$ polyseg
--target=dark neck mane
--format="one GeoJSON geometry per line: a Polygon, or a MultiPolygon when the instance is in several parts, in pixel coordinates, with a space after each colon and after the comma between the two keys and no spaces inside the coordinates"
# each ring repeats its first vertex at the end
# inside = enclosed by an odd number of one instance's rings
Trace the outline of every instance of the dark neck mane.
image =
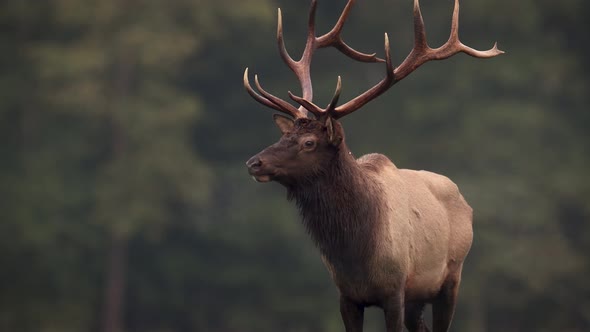
{"type": "Polygon", "coordinates": [[[347,249],[362,251],[371,243],[369,239],[376,229],[379,218],[381,203],[376,201],[383,196],[377,193],[380,189],[366,176],[366,171],[361,168],[344,144],[341,150],[329,168],[313,181],[304,181],[297,185],[287,187],[289,199],[295,199],[303,220],[304,225],[314,241],[324,255],[329,256],[333,253],[347,249]]]}

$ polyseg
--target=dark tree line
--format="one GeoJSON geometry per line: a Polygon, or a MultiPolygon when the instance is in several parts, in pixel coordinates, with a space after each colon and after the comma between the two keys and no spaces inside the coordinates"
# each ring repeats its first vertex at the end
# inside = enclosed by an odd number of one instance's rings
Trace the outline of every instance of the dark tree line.
{"type": "MultiPolygon", "coordinates": [[[[281,97],[298,88],[295,78],[280,61],[275,42],[275,7],[282,7],[288,50],[295,55],[303,49],[308,2],[258,0],[238,1],[199,1],[29,0],[0,2],[0,34],[2,38],[0,94],[0,331],[341,331],[335,290],[295,212],[278,185],[257,185],[249,179],[243,162],[278,136],[268,111],[250,99],[242,87],[241,76],[246,65],[260,74],[265,87],[281,97]]],[[[447,175],[458,183],[474,210],[475,243],[466,263],[454,331],[587,331],[590,327],[590,263],[590,243],[589,64],[587,2],[462,0],[461,35],[465,43],[484,49],[497,40],[507,55],[483,62],[462,55],[441,63],[429,63],[385,95],[344,121],[348,143],[357,156],[375,151],[386,154],[400,167],[431,170],[447,175]]],[[[398,65],[412,47],[411,1],[358,1],[344,32],[345,39],[361,51],[383,53],[383,32],[389,32],[394,60],[398,65]]],[[[328,103],[338,74],[343,78],[343,100],[347,100],[382,79],[383,66],[354,63],[335,52],[319,51],[312,71],[318,104],[328,103]]],[[[447,37],[452,1],[421,1],[432,47],[443,43],[447,37]]],[[[346,0],[320,0],[317,21],[321,32],[333,24],[346,0]]],[[[369,331],[379,331],[381,318],[368,313],[369,331]]]]}

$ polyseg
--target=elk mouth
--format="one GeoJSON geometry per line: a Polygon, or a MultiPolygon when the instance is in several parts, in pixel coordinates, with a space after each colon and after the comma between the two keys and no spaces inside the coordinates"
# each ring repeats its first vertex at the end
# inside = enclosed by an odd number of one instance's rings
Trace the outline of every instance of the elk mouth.
{"type": "Polygon", "coordinates": [[[270,175],[252,175],[252,179],[257,182],[260,183],[270,182],[271,180],[271,179],[270,175]]]}
{"type": "Polygon", "coordinates": [[[264,174],[260,168],[249,168],[249,173],[254,181],[261,183],[269,182],[273,179],[272,178],[271,174],[265,173],[264,174]]]}

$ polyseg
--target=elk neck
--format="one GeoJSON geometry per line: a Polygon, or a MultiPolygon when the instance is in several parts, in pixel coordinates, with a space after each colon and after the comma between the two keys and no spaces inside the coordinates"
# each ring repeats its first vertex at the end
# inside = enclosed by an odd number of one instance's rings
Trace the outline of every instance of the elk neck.
{"type": "Polygon", "coordinates": [[[355,251],[361,254],[372,248],[367,247],[372,243],[371,239],[378,226],[377,222],[383,205],[378,201],[382,200],[381,188],[371,179],[357,162],[343,141],[332,163],[316,177],[287,187],[289,199],[294,199],[302,216],[304,225],[321,252],[329,259],[332,254],[340,254],[344,251],[355,251]]]}

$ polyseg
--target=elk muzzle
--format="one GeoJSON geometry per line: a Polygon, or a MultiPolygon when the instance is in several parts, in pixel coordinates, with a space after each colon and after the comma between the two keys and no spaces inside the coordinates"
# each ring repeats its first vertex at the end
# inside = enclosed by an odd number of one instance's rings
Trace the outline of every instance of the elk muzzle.
{"type": "Polygon", "coordinates": [[[247,168],[248,166],[248,171],[249,173],[256,182],[266,182],[270,181],[270,177],[268,174],[264,174],[263,167],[263,161],[259,156],[258,154],[249,159],[246,163],[247,168]]]}

